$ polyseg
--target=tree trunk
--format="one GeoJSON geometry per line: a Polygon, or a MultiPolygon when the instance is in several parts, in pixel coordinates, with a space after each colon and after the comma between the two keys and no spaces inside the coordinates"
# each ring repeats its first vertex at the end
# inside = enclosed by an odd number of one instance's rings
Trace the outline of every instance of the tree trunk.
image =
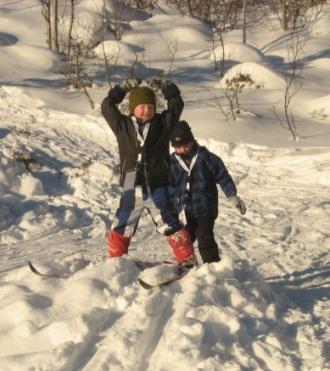
{"type": "Polygon", "coordinates": [[[50,49],[52,49],[53,45],[52,38],[52,31],[51,16],[52,12],[51,11],[51,1],[49,0],[46,4],[46,10],[45,19],[47,23],[47,42],[50,49]]]}
{"type": "Polygon", "coordinates": [[[71,53],[72,37],[72,32],[75,15],[75,0],[71,0],[71,9],[70,20],[70,24],[68,33],[68,37],[67,54],[67,59],[70,64],[71,53]]]}
{"type": "Polygon", "coordinates": [[[58,53],[59,51],[59,44],[58,27],[58,0],[54,0],[54,43],[55,49],[58,53]]]}
{"type": "Polygon", "coordinates": [[[282,16],[283,28],[286,32],[288,29],[288,22],[287,5],[287,0],[282,0],[282,16]]]}
{"type": "Polygon", "coordinates": [[[246,16],[247,4],[247,0],[243,0],[243,10],[242,8],[243,14],[243,31],[242,29],[243,33],[242,37],[243,39],[243,44],[246,44],[246,16]]]}

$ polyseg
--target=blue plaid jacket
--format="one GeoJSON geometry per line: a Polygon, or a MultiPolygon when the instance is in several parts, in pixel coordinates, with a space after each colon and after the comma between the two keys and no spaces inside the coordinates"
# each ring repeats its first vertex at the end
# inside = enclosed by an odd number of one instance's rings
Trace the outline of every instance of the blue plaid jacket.
{"type": "Polygon", "coordinates": [[[237,191],[232,178],[229,174],[222,160],[206,148],[198,145],[199,153],[195,164],[190,175],[190,190],[188,193],[186,188],[188,180],[188,173],[179,162],[173,153],[170,157],[170,168],[171,196],[178,214],[184,209],[187,218],[194,218],[209,217],[216,218],[218,214],[218,195],[217,184],[219,184],[226,197],[236,195],[237,191]]]}

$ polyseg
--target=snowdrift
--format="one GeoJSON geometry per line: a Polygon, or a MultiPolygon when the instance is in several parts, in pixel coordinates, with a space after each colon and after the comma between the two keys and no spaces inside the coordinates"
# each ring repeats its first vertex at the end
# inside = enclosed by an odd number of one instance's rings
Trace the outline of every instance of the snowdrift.
{"type": "MultiPolygon", "coordinates": [[[[260,63],[264,61],[264,57],[262,53],[258,49],[253,46],[248,44],[238,43],[225,43],[224,47],[225,61],[246,62],[251,62],[260,63]]],[[[215,49],[210,55],[210,59],[222,60],[223,56],[223,50],[221,46],[215,49]]]]}
{"type": "Polygon", "coordinates": [[[136,59],[136,55],[132,46],[126,43],[118,41],[112,40],[108,40],[99,44],[94,50],[95,54],[104,61],[104,54],[110,63],[117,63],[121,64],[128,63],[133,63],[136,59]]]}
{"type": "Polygon", "coordinates": [[[245,62],[236,65],[229,69],[225,74],[218,85],[217,83],[216,87],[220,88],[221,87],[226,87],[226,80],[230,80],[235,77],[241,74],[250,76],[251,80],[253,81],[253,85],[245,84],[245,88],[251,87],[253,88],[282,89],[285,85],[285,81],[283,77],[278,73],[274,71],[269,67],[259,63],[245,62]]]}
{"type": "Polygon", "coordinates": [[[308,367],[308,351],[321,352],[308,325],[300,326],[297,333],[290,331],[305,315],[277,296],[256,272],[246,261],[224,258],[222,262],[196,267],[183,279],[162,290],[145,291],[136,281],[141,271],[131,258],[112,259],[98,265],[76,256],[63,261],[37,265],[41,271],[68,276],[64,279],[43,279],[33,274],[26,266],[7,273],[0,288],[0,344],[0,364],[2,369],[19,370],[32,367],[44,370],[67,369],[102,370],[185,370],[189,369],[214,370],[250,369],[295,370],[299,367],[298,356],[305,360],[308,367]],[[101,336],[98,349],[94,349],[93,340],[101,336]]]}
{"type": "Polygon", "coordinates": [[[66,66],[58,54],[50,50],[49,48],[30,45],[22,45],[17,44],[9,46],[1,47],[1,52],[0,69],[3,70],[7,69],[14,74],[14,71],[20,71],[24,70],[27,77],[29,77],[28,73],[33,73],[37,72],[42,73],[48,72],[55,73],[62,73],[66,70],[66,66]],[[10,61],[10,65],[8,66],[6,61],[10,61]]]}
{"type": "Polygon", "coordinates": [[[330,94],[319,98],[311,100],[306,101],[306,108],[307,106],[312,117],[321,120],[325,120],[329,122],[330,120],[330,94]]]}

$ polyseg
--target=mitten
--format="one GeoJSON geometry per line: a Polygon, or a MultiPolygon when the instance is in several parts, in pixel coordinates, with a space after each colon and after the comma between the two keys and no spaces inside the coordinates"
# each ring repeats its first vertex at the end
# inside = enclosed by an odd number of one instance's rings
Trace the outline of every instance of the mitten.
{"type": "Polygon", "coordinates": [[[167,81],[163,83],[161,89],[163,95],[166,100],[167,98],[167,100],[173,97],[180,95],[180,91],[176,85],[171,81],[167,81]]]}
{"type": "Polygon", "coordinates": [[[246,207],[243,201],[236,195],[234,196],[229,197],[229,201],[234,204],[236,208],[238,208],[241,214],[244,215],[246,212],[246,207]]]}
{"type": "Polygon", "coordinates": [[[125,97],[126,93],[126,90],[118,85],[117,84],[114,88],[110,89],[108,95],[109,103],[112,104],[118,104],[122,102],[125,97]]]}
{"type": "Polygon", "coordinates": [[[137,87],[141,84],[142,80],[140,78],[134,77],[126,80],[125,81],[123,84],[124,89],[128,92],[129,91],[136,87],[137,87]]]}

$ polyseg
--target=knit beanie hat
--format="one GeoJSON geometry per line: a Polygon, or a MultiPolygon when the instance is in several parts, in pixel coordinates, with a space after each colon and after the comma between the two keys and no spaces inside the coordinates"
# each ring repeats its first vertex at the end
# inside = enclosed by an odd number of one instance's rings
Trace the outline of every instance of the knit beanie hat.
{"type": "Polygon", "coordinates": [[[151,104],[155,106],[156,109],[156,99],[154,91],[150,88],[146,86],[140,86],[131,90],[129,97],[129,102],[128,106],[129,110],[129,114],[132,115],[135,108],[137,106],[141,104],[151,104]]]}
{"type": "Polygon", "coordinates": [[[195,139],[193,135],[190,127],[186,121],[179,121],[175,126],[170,135],[170,139],[172,147],[184,145],[189,143],[195,141],[195,139]]]}

